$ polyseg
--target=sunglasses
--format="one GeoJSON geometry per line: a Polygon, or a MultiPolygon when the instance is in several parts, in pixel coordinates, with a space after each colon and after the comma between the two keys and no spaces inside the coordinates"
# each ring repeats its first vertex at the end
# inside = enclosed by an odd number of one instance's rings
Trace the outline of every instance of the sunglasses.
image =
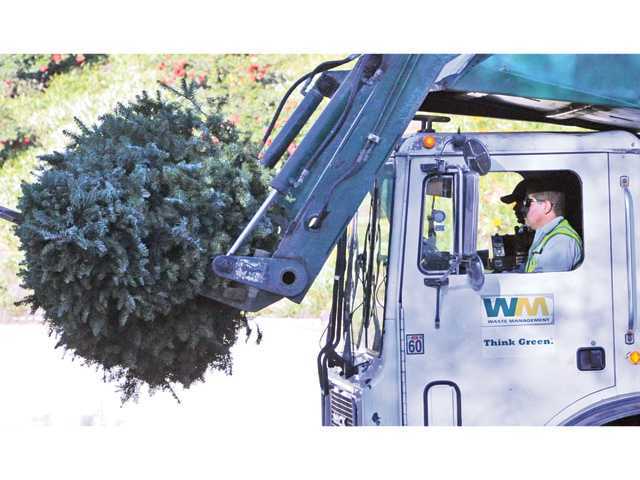
{"type": "Polygon", "coordinates": [[[540,201],[536,198],[530,198],[526,197],[522,203],[522,204],[525,208],[529,208],[533,202],[537,202],[540,201]]]}
{"type": "Polygon", "coordinates": [[[546,200],[541,200],[534,198],[527,198],[523,201],[523,205],[525,208],[529,208],[533,202],[537,202],[540,203],[545,201],[546,200]]]}

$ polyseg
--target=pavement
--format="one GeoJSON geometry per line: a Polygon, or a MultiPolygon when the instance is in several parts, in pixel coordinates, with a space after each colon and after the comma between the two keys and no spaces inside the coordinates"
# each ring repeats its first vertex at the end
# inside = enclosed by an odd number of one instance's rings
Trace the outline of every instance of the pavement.
{"type": "Polygon", "coordinates": [[[205,382],[194,384],[187,390],[176,389],[181,402],[177,403],[170,393],[159,392],[151,396],[144,390],[137,402],[131,401],[122,406],[115,384],[103,382],[101,374],[94,368],[83,366],[80,361],[54,347],[55,339],[49,337],[47,328],[39,323],[0,324],[0,378],[3,386],[0,398],[0,427],[62,426],[189,427],[224,429],[269,429],[287,424],[302,428],[316,429],[321,424],[320,397],[317,375],[316,360],[325,323],[319,319],[277,318],[257,318],[253,323],[259,325],[263,335],[261,343],[255,344],[255,333],[245,344],[243,332],[233,349],[234,367],[231,377],[214,371],[207,374],[205,382]]]}

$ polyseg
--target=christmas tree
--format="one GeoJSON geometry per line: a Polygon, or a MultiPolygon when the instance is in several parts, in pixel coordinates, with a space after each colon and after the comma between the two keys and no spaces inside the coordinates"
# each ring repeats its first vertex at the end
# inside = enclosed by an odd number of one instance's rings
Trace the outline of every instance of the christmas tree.
{"type": "MultiPolygon", "coordinates": [[[[170,101],[159,92],[153,97],[144,92],[132,103],[118,106],[114,112],[103,116],[90,128],[77,120],[79,132],[65,132],[72,140],[65,150],[40,157],[44,164],[35,183],[23,184],[19,208],[24,219],[15,229],[25,255],[21,276],[24,287],[34,291],[24,302],[42,310],[51,333],[57,335],[58,345],[105,371],[105,379],[118,381],[125,400],[135,397],[144,383],[153,390],[170,388],[175,382],[187,388],[211,367],[231,373],[230,349],[244,320],[242,312],[199,295],[203,286],[219,280],[212,278],[210,263],[215,254],[225,253],[267,194],[266,180],[256,161],[257,147],[221,115],[224,99],[209,99],[204,108],[195,100],[196,84],[184,84],[181,93],[170,101]]],[[[274,244],[273,226],[265,221],[241,254],[252,248],[270,249],[274,244]]]]}

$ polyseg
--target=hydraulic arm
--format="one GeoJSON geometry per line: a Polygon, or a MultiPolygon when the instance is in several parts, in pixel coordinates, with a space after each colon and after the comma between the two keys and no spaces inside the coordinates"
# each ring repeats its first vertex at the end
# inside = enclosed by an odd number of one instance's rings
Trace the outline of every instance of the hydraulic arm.
{"type": "MultiPolygon", "coordinates": [[[[316,84],[320,90],[307,93],[310,97],[303,101],[271,147],[277,154],[266,152],[267,166],[273,166],[283,149],[283,141],[290,141],[321,100],[320,94],[332,98],[295,151],[271,182],[272,192],[228,253],[215,257],[212,267],[216,275],[234,282],[241,288],[209,290],[206,294],[215,299],[248,311],[257,311],[285,296],[298,303],[302,300],[360,204],[371,188],[378,172],[436,81],[447,80],[443,68],[457,56],[453,55],[363,55],[347,76],[325,74],[316,84]],[[277,248],[270,256],[235,256],[236,251],[250,235],[252,230],[275,205],[285,209],[286,219],[277,248]]],[[[456,58],[463,63],[450,73],[458,73],[472,58],[456,58]]]]}

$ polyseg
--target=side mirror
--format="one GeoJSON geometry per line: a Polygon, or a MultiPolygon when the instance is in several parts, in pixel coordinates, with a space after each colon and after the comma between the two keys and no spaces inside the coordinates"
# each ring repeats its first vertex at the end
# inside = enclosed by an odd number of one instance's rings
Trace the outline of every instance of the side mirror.
{"type": "Polygon", "coordinates": [[[458,207],[462,224],[459,233],[461,236],[455,252],[465,257],[476,255],[477,243],[478,212],[479,196],[479,174],[474,171],[467,171],[462,173],[461,178],[461,191],[458,196],[459,202],[458,207]]]}
{"type": "Polygon", "coordinates": [[[466,264],[467,273],[471,287],[476,291],[480,290],[484,284],[484,266],[480,257],[477,252],[478,209],[479,201],[479,173],[472,171],[467,171],[462,174],[462,179],[461,183],[462,191],[460,197],[463,205],[459,205],[461,216],[462,225],[461,232],[462,237],[458,245],[458,250],[456,253],[460,254],[460,260],[466,264]]]}
{"type": "Polygon", "coordinates": [[[468,167],[479,174],[484,175],[490,171],[491,165],[491,159],[488,150],[479,140],[472,138],[468,138],[464,135],[459,133],[453,136],[453,145],[455,150],[462,150],[463,156],[468,167]]]}
{"type": "Polygon", "coordinates": [[[470,169],[482,175],[486,174],[490,171],[491,165],[491,159],[487,149],[479,140],[471,138],[466,140],[465,141],[462,147],[463,155],[466,162],[470,169]]]}
{"type": "MultiPolygon", "coordinates": [[[[425,285],[432,287],[439,287],[448,284],[448,278],[450,271],[458,272],[458,266],[464,264],[472,288],[477,291],[484,286],[484,265],[477,251],[478,210],[479,202],[479,172],[455,167],[453,181],[455,205],[454,210],[456,217],[453,247],[453,255],[447,259],[450,269],[441,274],[425,278],[425,285]]],[[[435,222],[444,219],[444,213],[434,209],[431,215],[430,221],[435,222]]]]}
{"type": "Polygon", "coordinates": [[[467,273],[470,285],[474,291],[479,291],[483,287],[485,279],[484,266],[482,261],[479,255],[476,254],[469,257],[467,267],[467,273]]]}

